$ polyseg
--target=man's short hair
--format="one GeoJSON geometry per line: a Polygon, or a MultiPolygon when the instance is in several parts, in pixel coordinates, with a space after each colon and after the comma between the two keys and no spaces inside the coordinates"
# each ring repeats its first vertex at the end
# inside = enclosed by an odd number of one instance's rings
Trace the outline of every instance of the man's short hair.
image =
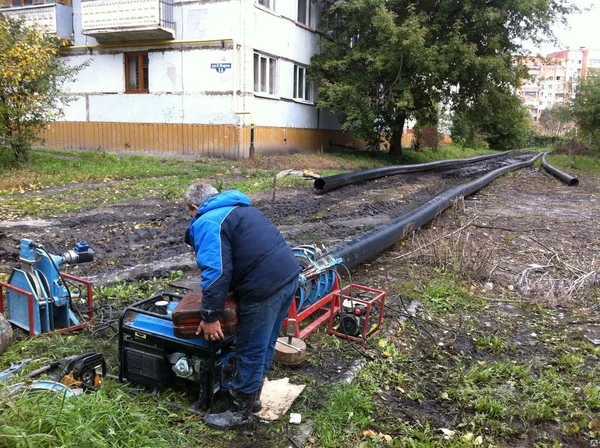
{"type": "Polygon", "coordinates": [[[199,181],[194,181],[188,188],[184,196],[184,199],[188,207],[197,207],[205,200],[210,197],[218,194],[218,190],[210,184],[199,181]]]}

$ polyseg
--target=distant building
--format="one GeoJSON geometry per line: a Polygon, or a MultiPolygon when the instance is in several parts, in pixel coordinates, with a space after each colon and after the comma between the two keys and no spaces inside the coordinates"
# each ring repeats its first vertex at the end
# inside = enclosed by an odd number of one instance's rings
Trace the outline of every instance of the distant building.
{"type": "Polygon", "coordinates": [[[320,37],[316,31],[320,3],[307,0],[0,0],[0,15],[7,17],[23,17],[27,23],[38,23],[69,41],[61,53],[68,64],[90,63],[68,87],[73,100],[66,109],[63,120],[51,124],[43,135],[46,147],[135,151],[155,151],[235,158],[249,157],[252,136],[256,152],[269,153],[328,147],[330,143],[351,144],[351,135],[342,131],[334,117],[316,107],[316,88],[307,78],[307,67],[313,54],[319,51],[320,37]]]}
{"type": "Polygon", "coordinates": [[[532,119],[537,122],[542,110],[550,108],[556,104],[567,102],[574,98],[580,79],[586,77],[591,69],[600,69],[600,50],[594,50],[581,48],[577,50],[564,50],[548,54],[545,58],[526,58],[520,59],[520,63],[525,65],[531,78],[525,81],[517,93],[530,111],[532,119]]]}

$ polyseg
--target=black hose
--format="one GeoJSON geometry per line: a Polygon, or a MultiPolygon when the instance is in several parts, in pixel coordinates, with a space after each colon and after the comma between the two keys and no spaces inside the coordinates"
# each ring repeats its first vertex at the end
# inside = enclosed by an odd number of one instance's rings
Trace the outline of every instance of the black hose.
{"type": "Polygon", "coordinates": [[[469,196],[505,173],[532,165],[543,153],[539,153],[531,159],[496,169],[475,180],[466,183],[453,188],[436,197],[407,214],[394,219],[386,224],[375,228],[350,241],[341,242],[327,249],[327,253],[332,255],[336,258],[342,258],[345,265],[350,268],[359,264],[394,244],[410,231],[415,230],[432,220],[439,214],[451,206],[456,198],[469,196]]]}
{"type": "Polygon", "coordinates": [[[544,153],[542,159],[542,164],[543,168],[555,177],[570,186],[576,186],[579,184],[579,180],[577,178],[570,175],[562,171],[561,171],[547,163],[546,158],[547,153],[544,153]]]}
{"type": "Polygon", "coordinates": [[[354,184],[387,176],[432,170],[438,168],[468,164],[502,156],[508,154],[508,151],[498,153],[462,159],[451,159],[412,165],[400,165],[362,170],[314,179],[313,187],[316,193],[321,194],[325,193],[349,184],[354,184]]]}

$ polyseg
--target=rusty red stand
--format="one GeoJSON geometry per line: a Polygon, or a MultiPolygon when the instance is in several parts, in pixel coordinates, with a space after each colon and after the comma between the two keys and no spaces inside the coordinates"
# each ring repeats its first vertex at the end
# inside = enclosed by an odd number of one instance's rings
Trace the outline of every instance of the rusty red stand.
{"type": "Polygon", "coordinates": [[[303,339],[307,337],[322,324],[330,319],[331,313],[336,311],[338,304],[337,300],[339,297],[339,278],[337,275],[331,292],[308,307],[299,312],[297,308],[297,303],[296,299],[293,300],[287,317],[282,324],[284,328],[287,324],[288,319],[296,319],[296,324],[295,337],[303,339]],[[304,328],[300,329],[300,323],[310,317],[317,312],[321,314],[304,328]]]}

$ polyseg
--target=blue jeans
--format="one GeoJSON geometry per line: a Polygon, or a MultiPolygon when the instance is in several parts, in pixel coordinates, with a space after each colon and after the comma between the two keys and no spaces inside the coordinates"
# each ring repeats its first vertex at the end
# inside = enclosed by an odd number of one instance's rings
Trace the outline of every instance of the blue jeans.
{"type": "Polygon", "coordinates": [[[283,321],[287,316],[289,308],[294,297],[298,284],[298,278],[296,278],[267,298],[259,301],[245,302],[241,299],[238,309],[238,324],[236,338],[237,373],[229,386],[235,390],[247,394],[255,393],[259,388],[264,376],[271,366],[274,354],[274,348],[280,332],[283,321]]]}

